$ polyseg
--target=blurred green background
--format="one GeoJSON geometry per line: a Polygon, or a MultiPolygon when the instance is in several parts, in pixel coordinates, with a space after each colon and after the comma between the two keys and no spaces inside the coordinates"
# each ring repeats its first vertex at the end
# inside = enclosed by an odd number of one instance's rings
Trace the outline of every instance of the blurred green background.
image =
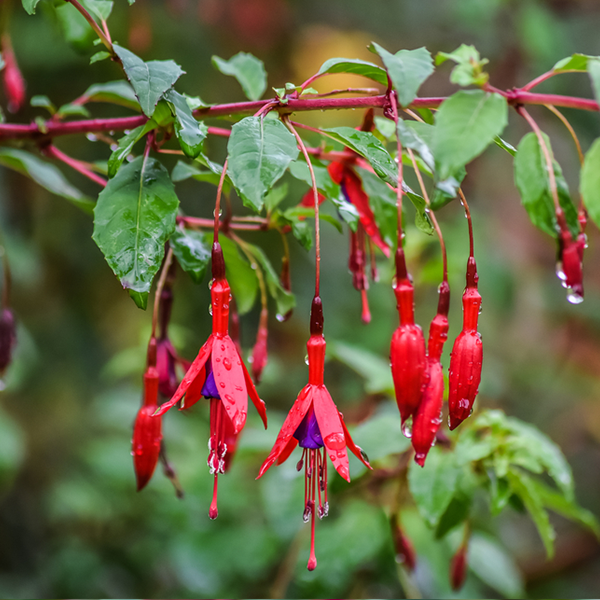
{"type": "MultiPolygon", "coordinates": [[[[332,477],[330,518],[317,524],[317,571],[306,572],[309,531],[302,523],[302,476],[294,471],[295,460],[272,470],[258,483],[253,481],[285,415],[308,376],[304,360],[315,258],[292,240],[292,286],[298,301],[292,320],[278,324],[273,307],[269,337],[269,360],[259,392],[268,405],[270,425],[265,433],[252,413],[230,473],[220,479],[220,516],[214,523],[207,516],[213,482],[207,467],[208,412],[203,402],[190,415],[168,414],[164,427],[168,453],[187,495],[179,501],[159,468],[147,489],[136,494],[130,450],[131,427],[140,401],[142,376],[151,315],[138,310],[108,268],[91,238],[92,220],[59,197],[52,196],[21,175],[0,171],[0,220],[13,272],[13,305],[19,324],[17,353],[0,398],[0,596],[7,598],[62,597],[163,598],[404,597],[403,572],[397,566],[385,511],[394,483],[364,475],[348,485],[332,477]]],[[[271,86],[302,82],[331,56],[372,59],[365,46],[373,39],[391,51],[426,46],[432,54],[472,43],[488,59],[492,85],[503,89],[524,84],[573,52],[600,55],[600,7],[595,0],[373,0],[192,0],[138,1],[131,7],[117,0],[109,24],[113,38],[147,60],[173,58],[187,71],[178,89],[212,103],[244,100],[238,84],[210,67],[212,54],[227,58],[243,49],[264,60],[271,86]]],[[[586,298],[582,306],[569,305],[554,273],[555,248],[551,240],[533,228],[519,202],[508,154],[493,146],[470,166],[464,188],[472,206],[483,308],[480,324],[486,350],[478,407],[496,407],[537,426],[561,446],[573,468],[579,502],[598,515],[600,502],[600,236],[592,224],[584,266],[586,298]]],[[[485,505],[475,509],[477,556],[493,568],[506,559],[507,584],[492,588],[481,564],[458,595],[449,591],[448,562],[458,543],[454,536],[437,543],[408,502],[401,519],[418,552],[418,566],[412,582],[424,597],[593,597],[600,585],[600,547],[588,533],[557,517],[557,556],[549,563],[530,520],[512,510],[491,521],[485,505]]],[[[32,18],[16,2],[9,28],[30,96],[45,93],[57,106],[77,98],[91,83],[122,78],[118,66],[107,61],[88,66],[92,44],[75,49],[65,42],[59,25],[42,3],[32,18]]],[[[366,327],[360,321],[360,298],[347,271],[347,239],[325,222],[322,230],[325,334],[332,350],[348,345],[367,349],[387,361],[391,334],[397,323],[389,264],[379,255],[381,279],[369,292],[373,321],[366,327]]],[[[210,331],[208,281],[196,286],[180,271],[176,280],[172,337],[182,355],[191,359],[210,331]]],[[[325,382],[350,424],[379,411],[397,420],[395,405],[388,395],[367,393],[363,379],[339,360],[329,360],[325,382]]],[[[441,267],[437,242],[410,227],[407,234],[410,269],[415,278],[417,320],[425,329],[434,312],[441,267]]],[[[460,331],[462,293],[468,246],[466,221],[457,202],[438,211],[448,248],[452,294],[450,340],[460,331]]],[[[530,111],[549,136],[576,200],[579,161],[572,140],[557,118],[540,106],[530,111]]],[[[215,188],[188,180],[176,189],[187,214],[211,216],[215,188]]],[[[390,463],[385,455],[406,445],[391,439],[379,453],[376,427],[357,427],[354,438],[382,469],[390,463]]],[[[70,135],[57,141],[58,148],[85,160],[107,160],[106,145],[70,135]]],[[[592,97],[586,75],[563,75],[540,86],[539,91],[592,97]]],[[[565,110],[586,149],[600,132],[598,114],[565,110]]],[[[349,111],[298,116],[304,123],[357,126],[363,115],[349,111]]],[[[446,95],[454,91],[446,65],[421,88],[420,95],[446,95]]],[[[269,233],[243,236],[264,248],[278,268],[280,237],[269,233]]],[[[253,345],[259,310],[242,317],[242,343],[246,352],[253,345]]],[[[503,137],[515,146],[528,129],[513,113],[503,137]]],[[[316,86],[321,91],[365,82],[336,75],[316,86]]],[[[97,186],[73,172],[63,171],[76,186],[95,198],[97,186]]],[[[205,150],[215,161],[224,159],[225,141],[209,138],[205,150]]],[[[307,187],[290,178],[289,206],[298,202],[307,187]]],[[[44,112],[28,107],[8,121],[25,123],[44,112]]],[[[125,115],[127,110],[98,104],[94,116],[125,115]]]]}

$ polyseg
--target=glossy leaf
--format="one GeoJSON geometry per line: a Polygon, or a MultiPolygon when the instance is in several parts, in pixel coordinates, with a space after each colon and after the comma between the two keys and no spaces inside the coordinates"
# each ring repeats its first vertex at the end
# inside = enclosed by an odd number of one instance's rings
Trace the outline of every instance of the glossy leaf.
{"type": "Polygon", "coordinates": [[[93,84],[86,90],[82,96],[85,102],[105,102],[120,105],[140,112],[140,106],[133,89],[129,83],[121,80],[98,84],[93,84]]]}
{"type": "Polygon", "coordinates": [[[407,107],[413,102],[422,83],[432,74],[434,69],[431,55],[424,47],[413,50],[401,50],[394,54],[390,53],[374,41],[370,46],[380,57],[385,66],[394,87],[397,92],[399,102],[402,107],[407,107]]]}
{"type": "Polygon", "coordinates": [[[185,154],[191,158],[196,158],[202,150],[204,140],[208,133],[208,127],[205,123],[195,119],[185,97],[174,90],[170,89],[165,95],[165,99],[171,108],[172,113],[175,118],[174,126],[175,132],[181,147],[185,154]]]}
{"type": "Polygon", "coordinates": [[[228,60],[225,60],[217,56],[212,56],[212,63],[215,68],[225,75],[233,76],[240,84],[246,96],[251,100],[259,100],[265,91],[267,86],[267,76],[263,62],[251,54],[243,52],[239,52],[228,60]]]}
{"type": "Polygon", "coordinates": [[[22,4],[24,8],[29,15],[33,15],[35,13],[37,5],[38,4],[40,0],[22,0],[22,4]]]}
{"type": "Polygon", "coordinates": [[[91,213],[94,203],[81,192],[70,184],[59,169],[52,164],[46,162],[26,151],[2,146],[0,150],[0,164],[24,174],[49,191],[65,198],[86,212],[91,213]]]}
{"type": "Polygon", "coordinates": [[[598,57],[583,54],[579,53],[575,53],[569,57],[560,60],[553,66],[552,70],[556,72],[564,72],[568,71],[583,72],[587,71],[589,59],[594,59],[598,57]]]}
{"type": "Polygon", "coordinates": [[[296,306],[296,302],[294,294],[284,289],[271,263],[260,247],[254,245],[248,244],[248,248],[262,269],[269,294],[275,300],[278,314],[284,315],[296,306]]]}
{"type": "Polygon", "coordinates": [[[379,177],[393,186],[397,188],[398,174],[398,169],[395,162],[381,142],[371,132],[362,132],[350,127],[339,127],[330,129],[324,129],[328,136],[340,142],[353,150],[369,162],[379,177]]]}
{"type": "MultiPolygon", "coordinates": [[[[201,170],[192,165],[180,160],[177,163],[173,170],[171,175],[173,182],[180,182],[192,178],[198,181],[204,181],[217,186],[220,180],[220,174],[215,173],[212,171],[201,170]]],[[[224,191],[226,192],[231,188],[231,183],[228,177],[226,175],[224,186],[224,191]]]]}
{"type": "Polygon", "coordinates": [[[210,240],[206,238],[205,234],[193,230],[189,230],[179,226],[174,231],[169,239],[169,243],[178,262],[182,269],[189,274],[193,281],[198,284],[202,282],[205,276],[211,256],[211,249],[210,240]]]}
{"type": "Polygon", "coordinates": [[[548,514],[544,507],[543,502],[536,488],[532,483],[531,478],[524,473],[518,470],[512,470],[507,475],[512,491],[518,496],[529,513],[537,528],[546,550],[547,557],[551,559],[554,553],[554,547],[555,531],[549,520],[548,514]]]}
{"type": "Polygon", "coordinates": [[[184,72],[173,60],[151,61],[145,62],[130,51],[114,43],[113,47],[115,52],[121,61],[127,78],[131,84],[138,99],[143,112],[149,117],[151,117],[158,102],[184,72]]]}
{"type": "Polygon", "coordinates": [[[267,211],[271,211],[275,209],[288,195],[288,187],[287,182],[277,187],[272,188],[266,195],[264,199],[265,207],[267,211]]]}
{"type": "Polygon", "coordinates": [[[299,153],[294,136],[279,120],[265,119],[258,117],[247,117],[234,125],[228,142],[229,174],[234,186],[240,195],[245,205],[258,212],[262,209],[265,194],[283,175],[290,163],[296,159],[299,153]]]}
{"type": "Polygon", "coordinates": [[[430,125],[417,122],[405,122],[399,118],[397,126],[397,134],[404,148],[409,148],[418,153],[432,173],[435,168],[435,162],[429,145],[418,131],[424,128],[431,130],[430,135],[433,135],[434,128],[430,125]]]}
{"type": "Polygon", "coordinates": [[[99,51],[92,55],[89,62],[90,65],[101,61],[111,57],[110,53],[106,51],[99,51]]]}
{"type": "Polygon", "coordinates": [[[103,253],[109,265],[121,282],[124,288],[129,290],[138,307],[145,309],[153,277],[159,269],[164,255],[164,244],[174,230],[179,202],[166,169],[155,158],[139,157],[119,170],[100,194],[95,208],[94,231],[93,238],[103,253]]]}
{"type": "MultiPolygon", "coordinates": [[[[550,191],[550,185],[545,160],[536,135],[532,132],[525,135],[521,141],[514,162],[515,182],[520,192],[522,203],[526,210],[532,223],[543,231],[555,238],[557,237],[557,226],[554,205],[550,191]]],[[[573,234],[577,235],[579,228],[576,209],[569,194],[568,187],[558,163],[554,162],[554,171],[558,190],[559,202],[564,211],[567,222],[573,234]]],[[[544,133],[544,138],[551,154],[552,152],[548,137],[544,133]]]]}
{"type": "Polygon", "coordinates": [[[114,3],[112,0],[80,0],[80,2],[89,13],[99,21],[106,21],[109,17],[112,11],[114,3]]]}
{"type": "Polygon", "coordinates": [[[70,103],[62,106],[58,109],[57,113],[60,117],[77,116],[82,116],[88,118],[92,116],[85,106],[77,104],[70,103]]]}
{"type": "Polygon", "coordinates": [[[436,527],[451,501],[455,491],[460,473],[460,469],[455,465],[453,453],[443,451],[435,447],[429,452],[426,464],[423,468],[411,461],[408,478],[410,490],[420,514],[429,525],[436,527]]]}
{"type": "Polygon", "coordinates": [[[504,140],[498,136],[494,137],[494,141],[498,147],[502,148],[504,150],[512,156],[515,157],[517,153],[517,149],[509,143],[504,140]]]}
{"type": "Polygon", "coordinates": [[[148,132],[157,127],[156,123],[152,119],[144,125],[139,126],[120,138],[117,145],[117,149],[114,150],[109,158],[107,167],[109,178],[113,178],[116,174],[125,160],[130,154],[135,144],[145,136],[148,132]]]}
{"type": "Polygon", "coordinates": [[[436,116],[435,131],[432,150],[435,158],[438,179],[442,180],[451,176],[459,169],[483,152],[488,145],[503,131],[507,123],[508,109],[506,99],[497,93],[492,94],[479,90],[473,91],[459,91],[443,102],[436,116]]]}
{"type": "Polygon", "coordinates": [[[360,75],[373,80],[383,85],[387,85],[387,75],[384,69],[370,62],[357,59],[333,58],[324,62],[317,74],[336,73],[347,73],[360,75]]]}

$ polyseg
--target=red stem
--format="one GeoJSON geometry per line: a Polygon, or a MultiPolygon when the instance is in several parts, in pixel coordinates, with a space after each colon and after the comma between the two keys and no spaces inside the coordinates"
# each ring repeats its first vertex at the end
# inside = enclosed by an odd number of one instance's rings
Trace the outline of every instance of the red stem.
{"type": "Polygon", "coordinates": [[[75,159],[65,154],[53,145],[49,145],[43,149],[44,154],[50,157],[61,161],[91,180],[103,187],[106,187],[107,183],[105,179],[91,171],[84,162],[75,159]]]}

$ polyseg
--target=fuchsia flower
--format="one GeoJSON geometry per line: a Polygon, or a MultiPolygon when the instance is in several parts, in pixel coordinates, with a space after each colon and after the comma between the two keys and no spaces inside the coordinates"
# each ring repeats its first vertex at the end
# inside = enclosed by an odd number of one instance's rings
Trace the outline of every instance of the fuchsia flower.
{"type": "Polygon", "coordinates": [[[393,334],[390,351],[390,361],[395,390],[396,399],[399,409],[403,426],[416,411],[419,405],[426,380],[426,367],[425,344],[422,330],[414,321],[414,288],[406,269],[405,259],[403,249],[399,248],[396,254],[396,279],[394,290],[397,300],[397,307],[400,318],[400,325],[393,334]]]}
{"type": "Polygon", "coordinates": [[[213,278],[211,292],[213,331],[199,352],[170,401],[163,404],[155,413],[155,417],[161,416],[186,396],[180,409],[188,409],[203,396],[210,399],[210,432],[208,464],[211,472],[215,476],[213,498],[209,513],[210,519],[218,517],[217,500],[218,475],[225,472],[228,463],[227,454],[230,450],[229,446],[245,425],[247,413],[247,401],[249,395],[266,427],[267,421],[265,405],[258,395],[237,348],[228,333],[230,293],[230,287],[225,276],[225,265],[220,243],[214,242],[212,252],[212,270],[213,278]]]}
{"type": "Polygon", "coordinates": [[[261,312],[258,331],[255,345],[252,352],[251,361],[252,375],[256,384],[259,384],[262,376],[262,372],[268,361],[267,338],[268,340],[268,312],[266,308],[263,308],[261,312]]]}
{"type": "Polygon", "coordinates": [[[159,459],[162,437],[162,420],[153,416],[158,407],[159,377],[156,367],[152,364],[156,358],[156,340],[152,339],[149,346],[149,364],[144,375],[144,391],[143,404],[136,417],[132,442],[132,452],[137,482],[137,490],[139,491],[144,488],[152,477],[159,459]]]}
{"type": "Polygon", "coordinates": [[[578,236],[574,239],[567,225],[563,214],[557,214],[557,218],[560,230],[559,237],[559,254],[556,271],[559,278],[562,284],[568,291],[568,300],[572,303],[577,304],[583,301],[584,292],[583,287],[583,278],[582,265],[584,249],[587,247],[587,238],[585,234],[586,217],[583,211],[579,216],[579,221],[581,226],[581,230],[578,236]]]}
{"type": "Polygon", "coordinates": [[[448,315],[450,295],[450,290],[447,282],[443,281],[439,288],[439,297],[437,313],[430,326],[426,372],[426,382],[419,405],[414,415],[412,435],[412,443],[415,450],[415,460],[420,466],[424,466],[427,455],[434,442],[441,423],[441,417],[443,401],[444,381],[442,366],[440,361],[444,344],[447,339],[448,327],[448,315]]]}
{"type": "Polygon", "coordinates": [[[451,355],[449,374],[449,426],[452,431],[470,416],[475,399],[477,395],[481,377],[483,353],[481,335],[477,330],[478,324],[478,317],[481,306],[481,297],[477,288],[478,276],[474,257],[470,256],[467,263],[466,287],[462,297],[463,307],[463,329],[455,341],[451,355]]]}
{"type": "Polygon", "coordinates": [[[345,425],[342,414],[338,410],[324,384],[324,365],[326,344],[323,334],[323,316],[321,299],[317,295],[313,300],[311,312],[311,335],[307,343],[309,366],[309,382],[300,392],[279,433],[272,450],[261,467],[257,479],[261,477],[274,463],[281,464],[288,458],[297,445],[303,448],[302,458],[298,464],[298,470],[305,466],[305,497],[303,518],[306,523],[311,519],[311,547],[307,570],[314,570],[317,564],[314,545],[315,517],[318,502],[318,515],[320,519],[328,515],[327,487],[327,456],[331,461],[335,469],[346,481],[350,481],[349,466],[347,449],[354,453],[367,467],[371,469],[365,454],[353,441],[345,425]]]}

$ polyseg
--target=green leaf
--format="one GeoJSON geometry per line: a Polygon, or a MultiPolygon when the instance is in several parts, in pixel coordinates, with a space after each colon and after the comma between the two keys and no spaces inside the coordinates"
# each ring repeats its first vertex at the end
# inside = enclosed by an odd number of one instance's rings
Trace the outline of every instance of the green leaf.
{"type": "Polygon", "coordinates": [[[521,500],[528,511],[537,528],[545,547],[548,559],[552,558],[554,551],[554,547],[555,531],[549,520],[548,514],[544,507],[542,500],[537,490],[530,477],[519,470],[515,469],[507,473],[507,477],[512,490],[521,500]]]}
{"type": "Polygon", "coordinates": [[[399,102],[402,107],[407,107],[413,102],[422,83],[432,74],[434,69],[431,54],[423,47],[413,50],[401,50],[394,54],[389,52],[373,41],[371,47],[380,56],[394,87],[397,91],[399,102]]]}
{"type": "Polygon", "coordinates": [[[52,115],[56,113],[56,107],[49,98],[45,95],[34,95],[30,100],[30,106],[35,107],[45,108],[52,115]]]}
{"type": "Polygon", "coordinates": [[[510,154],[511,156],[515,157],[517,153],[517,149],[509,143],[504,140],[498,136],[494,137],[494,142],[501,148],[510,154]]]}
{"type": "Polygon", "coordinates": [[[357,59],[333,58],[324,62],[318,72],[319,76],[328,73],[332,74],[339,73],[347,73],[360,75],[373,80],[383,85],[387,85],[387,75],[384,69],[370,62],[357,59]]]}
{"type": "Polygon", "coordinates": [[[82,96],[83,102],[101,102],[110,103],[126,107],[140,112],[140,106],[133,89],[129,83],[121,80],[97,84],[93,84],[86,90],[82,96]]]}
{"type": "Polygon", "coordinates": [[[488,145],[502,132],[507,123],[508,109],[506,99],[499,94],[485,92],[480,89],[470,91],[459,91],[443,102],[436,116],[434,140],[432,149],[435,159],[438,180],[443,180],[453,175],[459,169],[483,152],[488,145]]]}
{"type": "Polygon", "coordinates": [[[138,99],[143,112],[146,116],[151,117],[158,102],[174,84],[184,72],[173,60],[153,61],[144,62],[132,52],[114,43],[113,49],[121,61],[127,78],[131,84],[138,99]]]}
{"type": "Polygon", "coordinates": [[[600,101],[600,58],[596,57],[590,57],[587,67],[588,74],[592,85],[593,92],[597,102],[600,101]]]}
{"type": "Polygon", "coordinates": [[[459,475],[462,471],[454,464],[454,455],[450,452],[445,452],[434,446],[428,454],[424,468],[411,461],[408,477],[410,491],[422,517],[431,527],[436,527],[451,501],[457,486],[459,475]]]}
{"type": "Polygon", "coordinates": [[[125,159],[129,156],[135,144],[150,131],[156,128],[156,124],[153,120],[149,120],[145,125],[142,125],[134,129],[120,139],[116,150],[114,150],[109,158],[107,167],[109,178],[113,178],[117,173],[125,159]]]}
{"type": "Polygon", "coordinates": [[[203,233],[192,230],[188,230],[179,226],[174,231],[170,237],[169,242],[174,254],[183,270],[189,274],[193,281],[197,284],[202,283],[211,258],[211,247],[210,242],[203,233]]]}
{"type": "Polygon", "coordinates": [[[590,217],[596,225],[600,226],[600,138],[595,140],[585,156],[585,160],[581,171],[580,190],[590,217]]]}
{"type": "Polygon", "coordinates": [[[85,106],[78,104],[69,103],[62,106],[58,109],[57,114],[61,117],[74,116],[78,116],[91,117],[90,113],[85,106]]]}
{"type": "MultiPolygon", "coordinates": [[[[90,65],[104,60],[108,58],[110,58],[111,54],[109,52],[105,51],[99,51],[92,55],[89,62],[90,65]]],[[[136,102],[137,104],[137,99],[136,102]]]]}
{"type": "Polygon", "coordinates": [[[375,115],[374,120],[377,129],[381,134],[385,138],[389,140],[395,135],[396,129],[394,121],[390,119],[382,117],[376,116],[375,115]]]}
{"type": "Polygon", "coordinates": [[[168,103],[175,118],[174,126],[176,135],[182,149],[187,156],[191,158],[196,158],[202,150],[204,140],[208,133],[208,127],[204,122],[200,122],[194,117],[185,97],[174,90],[169,90],[165,95],[165,99],[168,103]]]}
{"type": "MultiPolygon", "coordinates": [[[[179,182],[187,179],[192,178],[198,181],[204,181],[217,186],[220,180],[220,175],[211,171],[203,171],[183,161],[178,161],[172,172],[171,178],[173,182],[179,182]]],[[[224,191],[226,192],[230,189],[231,183],[228,177],[226,175],[224,186],[224,191]]]]}
{"type": "Polygon", "coordinates": [[[94,203],[76,188],[69,183],[59,169],[52,164],[45,162],[36,156],[25,151],[3,146],[0,150],[0,164],[24,174],[49,191],[65,198],[86,212],[91,214],[94,203]]]}
{"type": "MultiPolygon", "coordinates": [[[[544,157],[536,135],[532,132],[525,135],[519,144],[517,154],[514,161],[515,182],[520,193],[522,202],[533,224],[554,238],[558,236],[554,204],[551,196],[549,178],[544,157]]],[[[558,163],[554,160],[554,170],[560,204],[563,209],[568,224],[573,235],[577,235],[579,228],[576,209],[569,194],[568,187],[558,163]]],[[[543,136],[552,157],[552,151],[548,136],[543,136]]]]}
{"type": "Polygon", "coordinates": [[[512,557],[494,538],[476,531],[471,537],[469,542],[468,559],[469,568],[488,586],[497,591],[505,598],[524,598],[524,584],[523,577],[512,557]]]}
{"type": "Polygon", "coordinates": [[[370,394],[376,394],[381,393],[393,395],[394,388],[388,360],[365,349],[338,341],[332,342],[330,341],[328,345],[328,355],[336,359],[345,364],[365,379],[365,391],[370,394]]]}
{"type": "Polygon", "coordinates": [[[435,168],[435,161],[429,145],[425,140],[423,136],[419,133],[419,129],[429,131],[432,136],[435,128],[430,125],[422,124],[418,122],[405,122],[399,118],[397,126],[397,135],[401,142],[403,147],[409,148],[417,152],[432,173],[435,168]]]}
{"type": "Polygon", "coordinates": [[[465,521],[469,517],[473,499],[473,495],[461,494],[455,494],[452,498],[448,506],[440,519],[435,532],[436,539],[440,539],[453,529],[465,521]]]}
{"type": "MultiPolygon", "coordinates": [[[[318,190],[328,199],[338,198],[340,193],[340,186],[332,180],[327,168],[324,164],[311,158],[311,162],[318,190]]],[[[312,182],[308,166],[302,156],[296,161],[291,163],[289,167],[290,174],[297,179],[306,183],[312,187],[312,182]]]]}
{"type": "Polygon", "coordinates": [[[600,539],[600,526],[597,519],[593,513],[583,508],[576,503],[574,499],[569,499],[564,495],[552,489],[539,480],[532,479],[532,484],[535,488],[545,507],[563,516],[588,528],[600,539]]]}
{"type": "Polygon", "coordinates": [[[341,191],[338,197],[332,197],[331,201],[335,206],[338,212],[338,214],[342,219],[350,228],[353,232],[357,231],[360,216],[356,207],[344,197],[341,191]]]}
{"type": "Polygon", "coordinates": [[[267,86],[267,76],[263,62],[251,54],[240,52],[229,59],[225,60],[217,56],[212,56],[212,63],[215,68],[225,75],[233,76],[240,84],[246,96],[251,100],[259,100],[265,91],[267,86]]]}
{"type": "Polygon", "coordinates": [[[585,72],[588,68],[588,60],[597,58],[599,57],[576,53],[569,57],[559,60],[552,69],[552,71],[559,72],[573,71],[580,72],[585,72]]]}
{"type": "Polygon", "coordinates": [[[392,186],[397,187],[398,175],[398,169],[395,162],[381,142],[371,132],[366,132],[358,131],[350,127],[338,127],[323,130],[328,136],[340,142],[355,151],[369,162],[379,177],[391,184],[392,186]]]}
{"type": "Polygon", "coordinates": [[[226,266],[226,273],[232,292],[237,304],[238,312],[241,315],[245,314],[251,310],[254,304],[258,290],[258,283],[255,271],[251,267],[249,263],[240,253],[238,246],[233,242],[224,236],[220,236],[219,241],[222,247],[224,257],[226,266]]]}
{"type": "Polygon", "coordinates": [[[24,8],[29,15],[33,15],[40,0],[22,0],[22,4],[24,8]]]}
{"type": "MultiPolygon", "coordinates": [[[[295,206],[285,211],[281,216],[285,219],[291,221],[295,220],[307,224],[306,218],[314,221],[315,209],[310,207],[295,206]]],[[[342,227],[338,220],[333,216],[320,211],[319,216],[320,221],[324,221],[331,224],[342,234],[342,227]]],[[[289,222],[287,223],[291,225],[293,223],[289,222]]]]}
{"type": "Polygon", "coordinates": [[[96,17],[96,21],[106,21],[109,17],[112,11],[113,5],[114,4],[112,0],[80,0],[80,2],[87,10],[92,16],[96,17]]]}
{"type": "Polygon", "coordinates": [[[435,59],[438,66],[447,60],[451,60],[457,64],[451,72],[450,82],[463,86],[473,85],[482,86],[488,81],[489,75],[483,70],[483,66],[490,62],[486,59],[481,59],[478,51],[472,46],[463,44],[452,53],[439,52],[435,59]]]}
{"type": "Polygon", "coordinates": [[[294,294],[284,289],[280,281],[278,276],[270,262],[260,247],[251,244],[247,244],[248,249],[259,264],[263,271],[269,294],[275,300],[277,308],[278,315],[284,315],[296,306],[296,302],[294,294]]]}
{"type": "Polygon", "coordinates": [[[268,191],[283,175],[291,162],[295,160],[299,153],[295,138],[279,120],[263,119],[259,117],[246,117],[233,126],[228,144],[229,175],[244,204],[258,213],[262,208],[264,196],[268,191]]]}
{"type": "Polygon", "coordinates": [[[167,171],[156,159],[145,157],[139,157],[132,162],[121,168],[100,194],[95,208],[94,231],[93,238],[103,253],[109,265],[125,289],[129,290],[138,307],[145,309],[152,281],[162,263],[165,243],[174,230],[179,202],[167,171]]]}
{"type": "Polygon", "coordinates": [[[74,48],[79,51],[84,51],[91,45],[96,36],[91,26],[78,10],[71,4],[71,3],[68,2],[55,8],[55,13],[67,42],[74,48]]]}
{"type": "Polygon", "coordinates": [[[276,208],[288,195],[288,185],[289,184],[285,183],[280,186],[272,188],[266,195],[264,199],[265,206],[266,210],[270,212],[276,208]]]}

